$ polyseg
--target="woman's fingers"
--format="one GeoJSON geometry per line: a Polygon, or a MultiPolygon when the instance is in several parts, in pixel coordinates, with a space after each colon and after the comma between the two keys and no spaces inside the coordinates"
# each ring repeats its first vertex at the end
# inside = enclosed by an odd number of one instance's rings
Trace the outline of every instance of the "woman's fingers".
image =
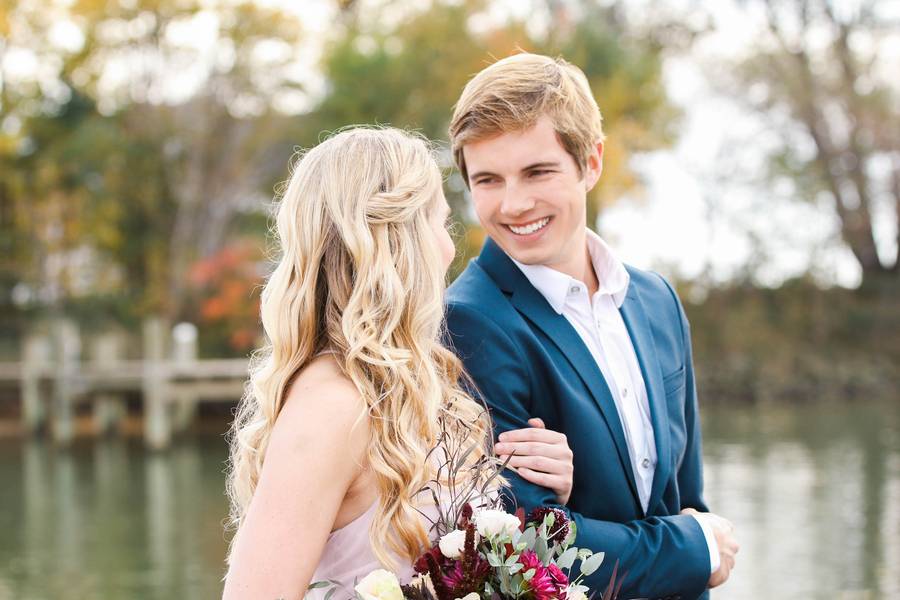
{"type": "Polygon", "coordinates": [[[537,427],[519,429],[503,432],[498,437],[498,441],[502,443],[513,442],[536,442],[552,444],[567,444],[567,440],[564,434],[555,431],[537,427]]]}
{"type": "Polygon", "coordinates": [[[519,467],[517,470],[518,474],[527,480],[531,482],[556,491],[556,488],[559,484],[559,478],[546,473],[537,471],[524,467],[519,467]]]}
{"type": "Polygon", "coordinates": [[[567,475],[572,473],[573,468],[571,463],[565,461],[552,459],[545,456],[523,456],[513,455],[510,459],[507,465],[515,468],[527,468],[533,471],[557,475],[567,475]]]}
{"type": "Polygon", "coordinates": [[[559,432],[547,429],[543,421],[537,417],[528,420],[529,427],[500,433],[494,449],[499,458],[506,461],[506,465],[520,475],[523,479],[551,490],[557,495],[557,500],[562,504],[566,504],[572,489],[573,475],[573,455],[565,435],[559,432]]]}
{"type": "Polygon", "coordinates": [[[551,490],[556,494],[558,503],[565,505],[567,503],[571,490],[571,483],[569,479],[564,477],[549,474],[532,470],[526,467],[520,467],[515,470],[523,479],[551,490]]]}
{"type": "Polygon", "coordinates": [[[497,455],[507,455],[514,454],[520,456],[545,456],[558,459],[571,461],[572,457],[572,453],[568,446],[564,444],[553,444],[542,442],[502,442],[495,444],[494,450],[497,455]]]}

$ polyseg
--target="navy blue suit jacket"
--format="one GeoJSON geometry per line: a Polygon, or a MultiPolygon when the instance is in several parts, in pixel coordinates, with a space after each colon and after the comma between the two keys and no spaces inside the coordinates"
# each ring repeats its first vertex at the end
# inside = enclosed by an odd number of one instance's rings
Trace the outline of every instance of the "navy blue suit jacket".
{"type": "MultiPolygon", "coordinates": [[[[608,580],[617,560],[620,574],[626,573],[620,598],[680,598],[689,600],[704,596],[710,569],[709,551],[701,528],[693,517],[678,513],[688,506],[704,512],[700,432],[688,324],[676,294],[662,276],[627,267],[631,279],[625,299],[620,309],[638,357],[648,394],[658,459],[647,513],[642,510],[618,411],[598,365],[571,324],[555,311],[502,250],[489,238],[480,255],[447,290],[447,323],[450,342],[489,407],[496,433],[526,427],[528,418],[540,417],[549,429],[564,432],[574,453],[574,485],[566,509],[577,524],[577,546],[607,553],[602,568],[586,581],[595,590],[608,580]]],[[[557,505],[553,491],[527,482],[507,470],[515,500],[528,511],[539,505],[557,505]]]]}

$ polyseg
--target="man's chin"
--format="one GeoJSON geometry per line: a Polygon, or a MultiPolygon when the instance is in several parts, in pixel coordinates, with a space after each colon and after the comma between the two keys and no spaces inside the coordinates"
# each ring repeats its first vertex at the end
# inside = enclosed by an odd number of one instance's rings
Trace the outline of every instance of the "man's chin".
{"type": "Polygon", "coordinates": [[[514,260],[522,264],[529,265],[541,265],[546,263],[546,253],[534,248],[527,251],[523,251],[519,248],[509,248],[510,244],[503,244],[498,242],[498,244],[507,255],[514,260]]]}

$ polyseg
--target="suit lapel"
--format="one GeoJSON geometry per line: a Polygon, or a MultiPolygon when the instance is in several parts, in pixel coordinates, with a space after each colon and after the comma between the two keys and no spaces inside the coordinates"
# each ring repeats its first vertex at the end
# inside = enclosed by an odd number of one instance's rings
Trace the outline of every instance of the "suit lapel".
{"type": "Polygon", "coordinates": [[[511,301],[514,307],[546,335],[555,345],[576,371],[598,406],[614,441],[621,464],[636,502],[640,506],[639,497],[629,454],[618,410],[600,369],[579,335],[565,317],[555,312],[544,297],[534,288],[525,276],[489,237],[477,261],[504,291],[512,294],[511,301]]]}
{"type": "Polygon", "coordinates": [[[660,499],[671,473],[670,440],[667,407],[662,373],[646,310],[639,293],[635,286],[631,284],[620,310],[631,338],[640,366],[646,387],[657,453],[657,462],[647,511],[650,515],[655,504],[660,499]]]}

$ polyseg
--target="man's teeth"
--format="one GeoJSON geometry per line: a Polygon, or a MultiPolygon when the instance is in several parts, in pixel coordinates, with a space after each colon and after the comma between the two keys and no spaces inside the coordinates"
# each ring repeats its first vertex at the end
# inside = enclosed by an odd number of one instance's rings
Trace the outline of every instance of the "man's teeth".
{"type": "Polygon", "coordinates": [[[508,227],[515,233],[521,235],[525,235],[533,233],[546,226],[550,219],[548,217],[525,226],[517,226],[509,225],[508,227]]]}

